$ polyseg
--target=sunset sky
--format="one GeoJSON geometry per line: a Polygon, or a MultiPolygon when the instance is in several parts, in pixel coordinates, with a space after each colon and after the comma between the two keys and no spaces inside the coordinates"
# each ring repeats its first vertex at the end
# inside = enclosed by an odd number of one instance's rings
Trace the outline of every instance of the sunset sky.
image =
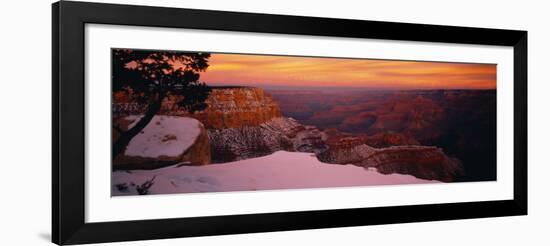
{"type": "Polygon", "coordinates": [[[382,60],[327,58],[231,54],[213,54],[209,60],[210,65],[206,72],[201,73],[201,80],[210,85],[241,85],[265,87],[287,87],[291,86],[306,87],[357,87],[379,89],[496,89],[496,65],[400,61],[382,60]]]}

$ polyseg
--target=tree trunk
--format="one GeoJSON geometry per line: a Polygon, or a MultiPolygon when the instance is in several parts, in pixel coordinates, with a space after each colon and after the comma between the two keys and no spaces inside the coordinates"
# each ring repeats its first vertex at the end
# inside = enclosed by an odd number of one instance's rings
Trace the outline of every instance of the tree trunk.
{"type": "Polygon", "coordinates": [[[165,96],[159,96],[159,99],[149,105],[147,110],[142,118],[130,129],[126,131],[121,133],[119,138],[115,142],[112,147],[112,158],[113,160],[121,153],[125,150],[131,140],[145,128],[156,114],[158,113],[161,107],[161,103],[164,97],[165,96]]]}

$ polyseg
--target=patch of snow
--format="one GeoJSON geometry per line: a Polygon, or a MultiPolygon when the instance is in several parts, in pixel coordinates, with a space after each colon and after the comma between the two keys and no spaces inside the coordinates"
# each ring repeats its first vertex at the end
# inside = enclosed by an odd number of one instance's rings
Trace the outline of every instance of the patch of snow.
{"type": "MultiPolygon", "coordinates": [[[[172,157],[181,155],[186,150],[193,144],[200,133],[200,122],[193,118],[172,116],[154,116],[147,126],[137,135],[131,140],[124,154],[130,156],[157,158],[161,156],[168,156],[172,157]]],[[[134,127],[142,116],[133,116],[125,117],[126,120],[133,121],[128,128],[134,127]]]]}
{"type": "Polygon", "coordinates": [[[149,194],[239,191],[286,189],[321,188],[401,184],[432,183],[439,181],[422,180],[410,175],[393,174],[385,175],[377,172],[352,165],[326,164],[319,161],[313,154],[308,153],[279,151],[270,155],[261,157],[221,164],[217,164],[202,166],[173,166],[152,170],[116,171],[112,173],[112,196],[137,194],[135,187],[155,177],[155,184],[149,189],[149,194]],[[121,191],[115,186],[126,183],[129,189],[121,191]]]}

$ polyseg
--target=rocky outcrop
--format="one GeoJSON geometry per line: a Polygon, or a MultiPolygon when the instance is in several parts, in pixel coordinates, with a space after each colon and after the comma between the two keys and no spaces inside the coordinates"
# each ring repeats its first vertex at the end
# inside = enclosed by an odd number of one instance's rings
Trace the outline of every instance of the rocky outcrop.
{"type": "MultiPolygon", "coordinates": [[[[144,169],[153,169],[176,164],[185,165],[203,165],[211,163],[211,151],[207,131],[199,121],[191,118],[172,116],[155,116],[142,132],[132,139],[125,151],[113,160],[113,170],[144,169]]],[[[124,131],[131,126],[133,121],[137,121],[140,116],[130,116],[116,120],[121,123],[117,127],[125,126],[124,131]]],[[[116,135],[114,135],[112,140],[116,139],[116,135]]]]}
{"type": "Polygon", "coordinates": [[[205,125],[209,129],[236,128],[246,126],[257,126],[274,118],[281,116],[280,108],[273,100],[269,94],[265,93],[262,89],[258,88],[242,87],[244,88],[213,89],[206,102],[209,106],[204,112],[197,114],[197,118],[201,120],[205,125]]]}
{"type": "Polygon", "coordinates": [[[278,117],[263,123],[257,126],[246,126],[235,128],[213,129],[209,129],[208,133],[211,145],[213,162],[226,162],[245,159],[267,155],[280,150],[319,153],[327,149],[327,147],[324,142],[326,139],[326,135],[315,127],[302,125],[293,119],[284,117],[278,117]]]}
{"type": "Polygon", "coordinates": [[[418,178],[432,180],[438,180],[446,182],[452,182],[457,177],[463,174],[462,166],[459,160],[455,158],[451,158],[446,155],[441,148],[429,146],[394,146],[378,150],[363,161],[363,166],[368,167],[375,167],[380,173],[387,174],[395,173],[408,174],[412,175],[418,178]]]}
{"type": "Polygon", "coordinates": [[[323,162],[337,164],[352,164],[368,168],[375,168],[380,172],[385,174],[394,173],[409,174],[421,179],[437,180],[449,182],[462,173],[462,169],[460,161],[454,158],[449,157],[439,148],[431,146],[420,146],[416,145],[402,146],[394,146],[383,148],[375,148],[365,144],[358,137],[344,137],[338,142],[330,145],[328,150],[318,154],[318,159],[323,162]]]}
{"type": "Polygon", "coordinates": [[[190,113],[176,106],[175,102],[177,101],[177,97],[169,97],[163,101],[163,105],[160,114],[185,116],[195,118],[202,122],[207,129],[214,129],[237,128],[247,126],[257,126],[274,118],[281,117],[280,107],[273,101],[272,97],[261,88],[247,87],[213,87],[208,97],[205,102],[208,105],[206,109],[198,112],[190,113]]]}

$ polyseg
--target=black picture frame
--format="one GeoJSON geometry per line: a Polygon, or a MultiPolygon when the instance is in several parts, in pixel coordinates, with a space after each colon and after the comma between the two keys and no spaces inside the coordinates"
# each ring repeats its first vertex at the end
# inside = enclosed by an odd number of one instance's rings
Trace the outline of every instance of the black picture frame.
{"type": "Polygon", "coordinates": [[[508,30],[432,25],[356,20],[201,10],[62,1],[53,4],[52,63],[52,111],[52,242],[59,244],[75,244],[231,234],[368,225],[523,215],[527,215],[527,31],[508,30]],[[86,23],[110,24],[136,26],[180,28],[340,37],[469,44],[493,45],[513,47],[514,75],[514,195],[512,200],[505,200],[363,208],[217,216],[94,223],[85,223],[85,180],[85,138],[84,31],[86,23]]]}

